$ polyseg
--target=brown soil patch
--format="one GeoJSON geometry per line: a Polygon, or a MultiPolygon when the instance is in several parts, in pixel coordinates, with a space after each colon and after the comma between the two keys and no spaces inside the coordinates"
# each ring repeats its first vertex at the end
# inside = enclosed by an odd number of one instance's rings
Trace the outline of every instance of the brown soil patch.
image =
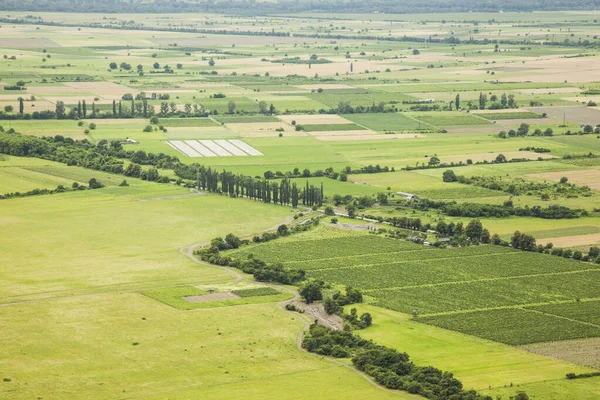
{"type": "Polygon", "coordinates": [[[308,132],[309,135],[314,136],[361,136],[380,135],[374,131],[366,130],[348,130],[346,131],[324,131],[308,132]]]}
{"type": "Polygon", "coordinates": [[[356,141],[379,140],[389,140],[406,139],[423,138],[425,135],[417,134],[408,134],[394,135],[377,134],[373,135],[352,135],[348,136],[340,135],[327,135],[323,136],[315,135],[315,139],[322,141],[356,141]]]}
{"type": "Polygon", "coordinates": [[[600,368],[600,338],[589,338],[587,339],[582,339],[542,343],[520,346],[526,350],[538,354],[567,361],[576,364],[594,368],[600,368]]]}
{"type": "Polygon", "coordinates": [[[138,94],[138,90],[125,86],[110,82],[70,82],[64,84],[77,90],[87,92],[111,100],[117,100],[121,99],[122,95],[126,93],[130,93],[134,95],[138,94]]]}
{"type": "Polygon", "coordinates": [[[37,48],[56,47],[60,47],[59,45],[51,40],[47,39],[39,38],[16,38],[0,38],[0,48],[37,48]]]}
{"type": "Polygon", "coordinates": [[[542,94],[565,93],[579,93],[583,90],[579,88],[569,87],[564,87],[562,88],[551,88],[543,89],[545,88],[535,89],[525,89],[517,90],[517,92],[524,94],[542,94]]]}
{"type": "Polygon", "coordinates": [[[573,247],[596,244],[600,242],[600,234],[586,234],[582,235],[576,235],[560,237],[541,239],[537,240],[538,244],[546,245],[547,243],[551,243],[557,247],[573,247]]]}
{"type": "Polygon", "coordinates": [[[183,299],[191,303],[198,303],[218,301],[240,299],[241,297],[233,293],[229,292],[222,293],[214,293],[205,295],[195,296],[191,296],[183,297],[183,299]]]}
{"type": "Polygon", "coordinates": [[[343,229],[357,231],[367,231],[376,230],[376,226],[375,225],[371,223],[367,224],[353,224],[339,223],[335,224],[331,223],[329,226],[340,229],[343,229]]]}
{"type": "MultiPolygon", "coordinates": [[[[194,82],[192,83],[184,83],[180,85],[181,87],[188,88],[194,88],[192,89],[199,88],[221,88],[234,87],[233,85],[226,83],[206,83],[194,82]]],[[[154,92],[157,89],[153,89],[154,92]]]]}
{"type": "Polygon", "coordinates": [[[302,125],[321,124],[350,124],[351,121],[337,115],[322,115],[280,115],[278,118],[287,123],[290,124],[294,121],[298,124],[302,125]]]}
{"type": "Polygon", "coordinates": [[[353,87],[343,84],[315,84],[313,85],[298,85],[297,87],[308,90],[317,90],[320,88],[324,90],[345,89],[353,89],[353,87]]]}
{"type": "Polygon", "coordinates": [[[319,324],[330,328],[336,330],[342,330],[344,325],[343,319],[336,315],[330,315],[326,313],[322,304],[312,303],[307,305],[306,303],[297,300],[292,302],[297,308],[304,311],[307,317],[312,321],[318,320],[319,324]]]}
{"type": "Polygon", "coordinates": [[[447,163],[452,162],[458,162],[463,161],[464,163],[467,159],[471,159],[474,162],[481,162],[486,161],[490,162],[496,159],[499,154],[503,154],[508,160],[515,158],[521,158],[530,159],[534,160],[540,157],[546,159],[552,158],[556,158],[555,156],[527,151],[517,151],[513,152],[502,152],[471,154],[456,155],[446,156],[439,156],[440,160],[447,163]]]}
{"type": "Polygon", "coordinates": [[[74,87],[63,85],[58,85],[56,86],[27,86],[27,93],[37,95],[58,95],[63,94],[72,95],[76,95],[81,93],[82,96],[87,95],[87,96],[91,95],[89,91],[81,90],[74,87]]]}
{"type": "Polygon", "coordinates": [[[569,180],[570,183],[575,183],[579,185],[586,185],[595,190],[600,190],[600,170],[578,170],[572,171],[553,172],[533,174],[528,174],[527,177],[549,180],[558,182],[561,178],[566,176],[569,180]]]}
{"type": "Polygon", "coordinates": [[[532,71],[528,73],[518,72],[503,72],[500,76],[499,80],[504,81],[511,81],[554,82],[594,82],[600,80],[600,69],[596,68],[595,64],[592,59],[578,58],[561,58],[556,57],[552,58],[539,59],[531,61],[526,61],[525,66],[532,71]]]}

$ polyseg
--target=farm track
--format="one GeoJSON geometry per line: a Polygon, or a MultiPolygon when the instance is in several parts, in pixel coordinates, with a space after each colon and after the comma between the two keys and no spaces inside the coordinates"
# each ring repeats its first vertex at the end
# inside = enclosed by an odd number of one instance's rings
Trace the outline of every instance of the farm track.
{"type": "MultiPolygon", "coordinates": [[[[300,295],[295,289],[285,286],[269,284],[264,285],[275,289],[282,290],[292,294],[293,298],[276,304],[281,310],[290,314],[295,318],[302,322],[303,326],[297,335],[296,344],[298,350],[314,356],[316,355],[309,352],[302,347],[302,343],[305,332],[308,331],[311,322],[306,314],[302,314],[292,311],[286,309],[286,305],[292,303],[300,301],[300,295]]],[[[187,257],[194,262],[203,265],[224,270],[232,276],[236,281],[249,280],[241,274],[230,267],[213,265],[200,260],[194,256],[194,251],[198,248],[209,244],[209,242],[203,242],[188,246],[180,249],[179,252],[187,257]]],[[[418,400],[422,397],[411,395],[406,392],[395,391],[384,387],[375,382],[370,376],[358,370],[352,366],[333,358],[322,356],[315,356],[320,358],[325,359],[337,365],[348,369],[356,373],[373,386],[381,390],[406,398],[418,400]]],[[[333,324],[327,316],[318,314],[311,314],[311,317],[316,316],[319,321],[324,325],[334,329],[340,329],[333,324]]],[[[282,222],[287,224],[288,222],[282,222]]]]}

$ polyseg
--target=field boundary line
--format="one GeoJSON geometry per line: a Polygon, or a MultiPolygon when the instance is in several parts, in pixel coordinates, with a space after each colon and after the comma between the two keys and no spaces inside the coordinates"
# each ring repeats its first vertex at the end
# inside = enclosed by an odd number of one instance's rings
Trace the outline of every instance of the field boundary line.
{"type": "Polygon", "coordinates": [[[555,314],[545,312],[533,309],[527,307],[523,307],[524,310],[533,312],[557,318],[567,320],[572,322],[595,327],[600,328],[600,325],[598,324],[591,323],[586,321],[583,321],[555,314]]]}
{"type": "MultiPolygon", "coordinates": [[[[388,262],[380,263],[364,264],[360,264],[343,267],[332,267],[312,269],[308,269],[307,272],[318,271],[328,271],[333,270],[348,269],[369,267],[381,265],[398,264],[415,263],[419,263],[423,261],[433,261],[440,260],[442,261],[456,259],[471,258],[484,257],[496,255],[504,255],[512,253],[501,252],[499,253],[494,253],[476,254],[460,256],[450,257],[428,258],[424,258],[413,260],[409,260],[388,262]]],[[[315,260],[316,261],[323,261],[323,259],[315,260]]],[[[409,253],[407,252],[397,252],[400,253],[409,253]]],[[[389,253],[380,253],[383,254],[391,254],[389,253]]],[[[339,257],[342,258],[348,258],[346,257],[339,257]]]]}
{"type": "MultiPolygon", "coordinates": [[[[558,301],[535,303],[525,303],[514,305],[499,306],[493,307],[458,310],[424,314],[420,314],[420,317],[429,317],[446,316],[456,314],[464,314],[489,311],[511,309],[521,309],[528,310],[527,306],[528,307],[533,307],[551,305],[556,305],[574,303],[574,300],[562,300],[558,301]]],[[[600,297],[594,297],[592,298],[581,299],[582,302],[599,301],[600,297]]]]}
{"type": "Polygon", "coordinates": [[[427,288],[439,286],[466,284],[481,282],[490,282],[504,280],[527,278],[531,278],[547,276],[551,276],[572,274],[590,272],[600,272],[600,269],[596,268],[592,268],[590,269],[578,270],[548,273],[542,274],[533,274],[510,276],[505,277],[489,278],[465,281],[454,281],[431,284],[396,287],[392,287],[372,289],[365,289],[365,292],[371,292],[385,290],[396,290],[420,288],[427,288]]]}

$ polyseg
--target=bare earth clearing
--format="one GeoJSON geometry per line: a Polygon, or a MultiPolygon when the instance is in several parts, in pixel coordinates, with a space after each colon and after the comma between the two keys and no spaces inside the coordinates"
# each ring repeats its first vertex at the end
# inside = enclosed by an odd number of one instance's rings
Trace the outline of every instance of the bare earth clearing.
{"type": "Polygon", "coordinates": [[[572,363],[595,368],[600,368],[600,338],[583,339],[542,343],[534,344],[522,346],[523,349],[538,354],[567,361],[572,363]]]}
{"type": "Polygon", "coordinates": [[[215,293],[204,295],[183,297],[183,299],[191,303],[199,303],[226,300],[240,299],[241,297],[233,293],[229,292],[222,293],[215,293]]]}
{"type": "Polygon", "coordinates": [[[569,180],[570,183],[575,183],[579,185],[586,185],[595,190],[600,190],[600,170],[580,170],[578,171],[571,171],[553,172],[533,174],[526,175],[530,178],[544,179],[558,182],[561,178],[566,176],[569,180]]]}
{"type": "Polygon", "coordinates": [[[564,107],[529,107],[528,109],[534,112],[547,114],[548,118],[560,120],[561,122],[565,117],[567,121],[579,124],[588,124],[595,125],[600,123],[600,112],[593,109],[579,106],[568,106],[564,107]]]}
{"type": "Polygon", "coordinates": [[[544,245],[551,242],[554,246],[561,247],[572,247],[586,245],[592,245],[600,242],[600,234],[588,234],[584,235],[578,235],[570,236],[558,237],[543,239],[539,239],[537,243],[544,245]]]}

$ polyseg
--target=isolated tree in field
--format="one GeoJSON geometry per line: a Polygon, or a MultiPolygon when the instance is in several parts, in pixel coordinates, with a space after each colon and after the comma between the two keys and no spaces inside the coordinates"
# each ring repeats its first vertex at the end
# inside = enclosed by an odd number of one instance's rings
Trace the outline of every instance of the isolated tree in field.
{"type": "Polygon", "coordinates": [[[503,163],[507,161],[506,157],[502,154],[500,154],[496,157],[495,161],[498,163],[503,163]]]}
{"type": "Polygon", "coordinates": [[[445,170],[443,174],[443,182],[455,182],[457,181],[457,177],[453,170],[445,170]]]}
{"type": "Polygon", "coordinates": [[[485,108],[487,101],[487,96],[481,92],[480,91],[479,102],[479,107],[481,110],[485,109],[485,108]]]}
{"type": "Polygon", "coordinates": [[[304,299],[307,304],[309,304],[315,301],[322,300],[323,296],[322,297],[322,292],[321,285],[317,282],[313,281],[309,281],[300,289],[300,294],[304,299]]]}
{"type": "Polygon", "coordinates": [[[65,118],[66,113],[66,109],[65,105],[63,101],[57,101],[55,109],[57,119],[61,119],[65,118]]]}
{"type": "Polygon", "coordinates": [[[484,228],[482,231],[480,241],[481,239],[481,243],[488,244],[491,242],[491,239],[489,230],[484,228]]]}
{"type": "Polygon", "coordinates": [[[4,108],[5,112],[12,112],[13,110],[13,106],[11,105],[6,105],[4,108]]]}
{"type": "Polygon", "coordinates": [[[236,107],[236,103],[232,100],[230,100],[227,105],[228,111],[229,114],[233,114],[235,111],[236,107]]]}
{"type": "Polygon", "coordinates": [[[98,189],[104,187],[104,185],[95,178],[91,178],[88,183],[90,189],[98,189]]]}
{"type": "Polygon", "coordinates": [[[350,72],[353,72],[353,63],[350,63],[350,72]]]}
{"type": "Polygon", "coordinates": [[[260,101],[258,104],[259,108],[259,112],[262,114],[266,114],[268,111],[268,107],[266,102],[264,101],[260,101]]]}
{"type": "Polygon", "coordinates": [[[478,220],[471,220],[467,226],[465,230],[465,233],[468,238],[475,242],[479,242],[483,231],[483,227],[481,222],[478,220]]]}
{"type": "Polygon", "coordinates": [[[502,240],[500,236],[496,233],[492,236],[491,241],[491,243],[495,245],[500,245],[502,242],[502,240]]]}
{"type": "Polygon", "coordinates": [[[155,69],[159,69],[160,68],[160,64],[157,62],[156,61],[153,65],[154,70],[155,69]]]}
{"type": "Polygon", "coordinates": [[[115,69],[117,68],[117,63],[115,62],[111,62],[109,65],[110,69],[114,70],[115,69]]]}
{"type": "Polygon", "coordinates": [[[368,327],[372,325],[372,317],[370,313],[363,313],[360,317],[359,326],[363,329],[368,327]]]}
{"type": "Polygon", "coordinates": [[[214,67],[215,66],[215,62],[213,58],[211,58],[208,63],[208,64],[210,67],[214,67]]]}
{"type": "Polygon", "coordinates": [[[91,116],[95,118],[96,116],[96,111],[95,102],[93,102],[92,107],[92,112],[91,116]]]}
{"type": "Polygon", "coordinates": [[[167,116],[169,112],[169,107],[168,102],[161,102],[160,108],[160,112],[161,116],[167,116]]]}
{"type": "Polygon", "coordinates": [[[518,129],[517,130],[517,136],[526,136],[529,131],[530,126],[526,123],[521,123],[518,129]]]}
{"type": "Polygon", "coordinates": [[[434,156],[430,158],[429,163],[430,166],[436,166],[440,164],[440,159],[438,157],[434,156]]]}
{"type": "Polygon", "coordinates": [[[509,94],[508,97],[508,107],[513,108],[516,106],[514,96],[513,94],[509,94]]]}
{"type": "Polygon", "coordinates": [[[460,96],[461,95],[457,94],[455,100],[455,107],[457,111],[460,107],[460,96]]]}
{"type": "Polygon", "coordinates": [[[568,181],[568,177],[564,176],[562,178],[561,176],[560,183],[562,184],[566,184],[568,181]]]}
{"type": "Polygon", "coordinates": [[[24,114],[24,99],[21,97],[19,97],[19,114],[22,115],[24,114]]]}
{"type": "Polygon", "coordinates": [[[500,102],[503,107],[506,107],[508,103],[507,97],[506,93],[503,93],[501,96],[500,102]]]}

